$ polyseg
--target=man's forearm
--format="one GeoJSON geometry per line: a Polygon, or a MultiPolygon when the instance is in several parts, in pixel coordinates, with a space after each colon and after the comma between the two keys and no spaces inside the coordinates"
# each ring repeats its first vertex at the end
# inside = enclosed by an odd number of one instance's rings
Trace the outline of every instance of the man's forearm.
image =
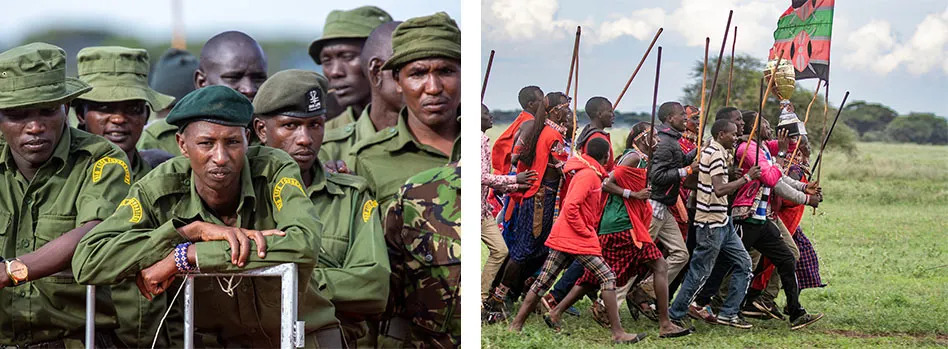
{"type": "Polygon", "coordinates": [[[98,224],[102,221],[94,220],[85,223],[79,227],[74,229],[51,241],[33,252],[16,257],[28,267],[28,276],[29,280],[35,280],[63,271],[69,267],[77,246],[82,237],[98,224]]]}

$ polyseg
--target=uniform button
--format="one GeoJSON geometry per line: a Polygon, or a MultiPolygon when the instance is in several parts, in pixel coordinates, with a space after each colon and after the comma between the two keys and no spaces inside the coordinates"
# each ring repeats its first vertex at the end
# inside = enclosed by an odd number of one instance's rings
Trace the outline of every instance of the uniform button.
{"type": "Polygon", "coordinates": [[[425,261],[427,262],[431,262],[433,259],[432,255],[429,254],[425,256],[425,261]]]}
{"type": "Polygon", "coordinates": [[[27,240],[21,240],[20,243],[20,248],[28,248],[30,244],[31,243],[27,240]]]}
{"type": "Polygon", "coordinates": [[[398,131],[397,130],[393,128],[388,131],[392,134],[394,134],[398,131]]]}
{"type": "Polygon", "coordinates": [[[23,291],[20,291],[19,295],[20,297],[24,297],[25,298],[27,294],[25,290],[21,290],[23,291]]]}

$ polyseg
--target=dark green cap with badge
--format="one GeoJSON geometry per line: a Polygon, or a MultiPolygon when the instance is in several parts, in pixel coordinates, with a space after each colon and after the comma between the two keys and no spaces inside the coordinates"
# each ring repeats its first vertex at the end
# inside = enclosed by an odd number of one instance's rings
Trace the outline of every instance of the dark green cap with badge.
{"type": "Polygon", "coordinates": [[[293,117],[306,118],[326,114],[326,107],[324,101],[325,91],[328,85],[327,78],[315,72],[295,69],[281,71],[268,78],[259,88],[252,104],[256,115],[268,116],[275,115],[285,115],[293,117]]]}
{"type": "Polygon", "coordinates": [[[26,45],[13,48],[0,54],[0,109],[5,109],[23,107],[40,104],[57,103],[66,103],[93,88],[76,78],[67,78],[65,74],[66,58],[65,51],[58,47],[45,43],[32,43],[26,45]]]}
{"type": "Polygon", "coordinates": [[[461,60],[461,34],[456,22],[444,12],[439,12],[432,15],[408,19],[398,26],[392,34],[392,40],[393,54],[383,66],[383,70],[397,69],[413,61],[428,58],[438,57],[461,60]]]}
{"type": "Polygon", "coordinates": [[[163,110],[172,104],[176,98],[156,92],[148,86],[147,79],[149,68],[149,56],[146,50],[115,46],[89,47],[80,50],[77,56],[78,64],[78,78],[94,88],[77,99],[98,102],[117,102],[131,100],[145,100],[154,111],[163,110]]]}
{"type": "Polygon", "coordinates": [[[327,17],[323,30],[322,37],[312,42],[309,48],[309,54],[317,64],[322,64],[319,57],[323,46],[330,40],[339,39],[364,39],[368,37],[375,28],[384,23],[392,21],[392,17],[385,11],[380,8],[373,6],[364,6],[354,9],[345,11],[341,10],[333,10],[327,17]]]}
{"type": "Polygon", "coordinates": [[[238,126],[247,127],[253,116],[253,106],[248,98],[231,88],[220,85],[213,85],[198,89],[188,94],[177,103],[166,118],[167,122],[182,129],[189,123],[197,121],[205,121],[228,126],[238,126]]]}

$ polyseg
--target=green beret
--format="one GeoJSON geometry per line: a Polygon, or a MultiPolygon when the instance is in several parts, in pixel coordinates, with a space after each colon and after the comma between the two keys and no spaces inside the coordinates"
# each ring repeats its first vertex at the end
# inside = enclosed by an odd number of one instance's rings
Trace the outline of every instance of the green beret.
{"type": "Polygon", "coordinates": [[[65,72],[66,60],[65,51],[58,47],[44,43],[33,43],[13,48],[0,54],[0,109],[6,109],[58,102],[65,103],[93,88],[78,79],[67,78],[65,72]]]}
{"type": "Polygon", "coordinates": [[[364,6],[358,8],[346,11],[338,10],[333,10],[327,17],[323,30],[322,37],[312,42],[309,48],[309,54],[317,64],[322,64],[319,57],[323,46],[330,40],[339,39],[366,39],[375,28],[384,23],[392,21],[392,17],[385,11],[380,8],[373,6],[364,6]]]}
{"type": "Polygon", "coordinates": [[[240,126],[247,127],[252,119],[253,107],[249,99],[231,88],[220,85],[213,85],[198,89],[188,94],[179,101],[165,118],[168,123],[182,128],[191,122],[198,121],[206,121],[228,126],[240,126]]]}
{"type": "Polygon", "coordinates": [[[392,35],[393,54],[383,66],[383,70],[397,69],[413,61],[421,59],[438,57],[461,60],[461,34],[456,22],[442,11],[430,16],[411,18],[398,25],[392,35]]]}
{"type": "Polygon", "coordinates": [[[146,50],[114,46],[107,47],[88,47],[81,50],[77,55],[78,65],[78,78],[92,86],[92,90],[77,99],[98,102],[117,102],[131,100],[145,100],[153,111],[163,110],[172,104],[176,98],[155,92],[147,85],[147,77],[149,69],[149,56],[146,50]]]}
{"type": "Polygon", "coordinates": [[[326,114],[324,98],[328,83],[327,79],[316,72],[294,69],[279,71],[269,78],[260,86],[252,104],[256,115],[284,115],[302,118],[312,117],[326,114]]]}
{"type": "Polygon", "coordinates": [[[150,80],[149,84],[151,88],[161,93],[173,96],[179,100],[187,94],[195,89],[194,84],[194,74],[198,67],[199,63],[198,58],[187,51],[171,48],[162,55],[150,75],[150,80]]]}

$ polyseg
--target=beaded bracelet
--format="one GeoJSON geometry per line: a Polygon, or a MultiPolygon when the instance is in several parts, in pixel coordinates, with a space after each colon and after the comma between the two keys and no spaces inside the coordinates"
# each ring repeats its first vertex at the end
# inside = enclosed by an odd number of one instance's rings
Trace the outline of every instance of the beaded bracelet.
{"type": "Polygon", "coordinates": [[[175,260],[175,264],[179,272],[186,272],[193,271],[197,269],[188,262],[187,253],[187,247],[193,244],[190,242],[186,242],[176,246],[174,253],[175,260]]]}

